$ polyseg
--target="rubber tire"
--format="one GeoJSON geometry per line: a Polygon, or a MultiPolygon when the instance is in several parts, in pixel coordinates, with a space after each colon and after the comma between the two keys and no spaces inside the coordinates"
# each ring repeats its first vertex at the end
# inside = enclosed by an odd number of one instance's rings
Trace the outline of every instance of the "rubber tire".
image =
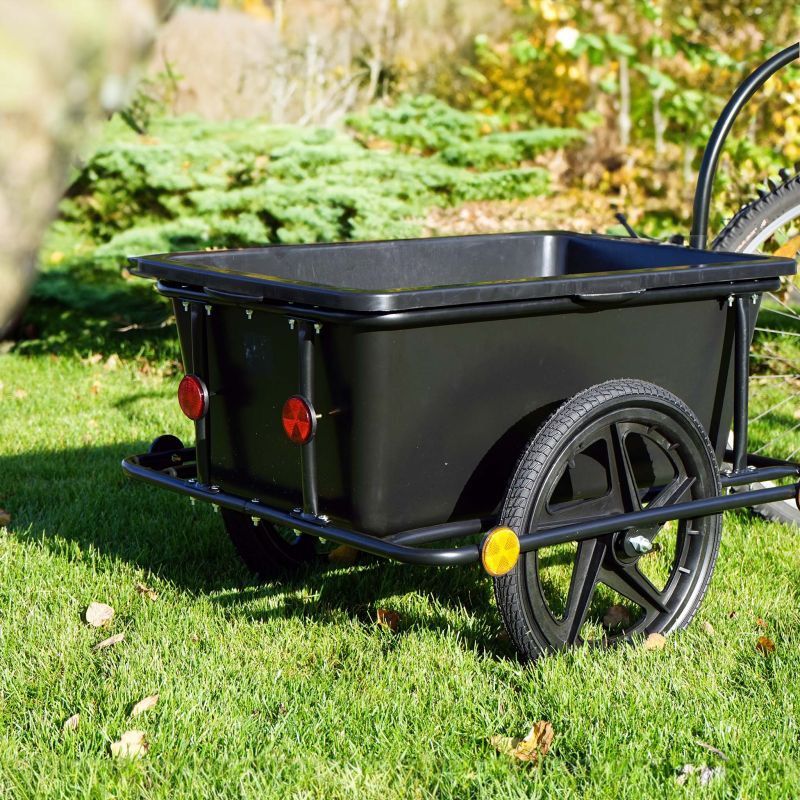
{"type": "MultiPolygon", "coordinates": [[[[700,455],[705,454],[717,495],[721,494],[719,471],[712,446],[701,424],[692,411],[676,396],[656,385],[633,379],[620,379],[606,382],[583,391],[561,405],[532,438],[521,456],[507,492],[499,523],[523,534],[530,507],[535,504],[540,484],[546,479],[550,465],[586,422],[601,410],[610,408],[621,400],[628,404],[639,402],[656,405],[682,419],[696,438],[700,455]]],[[[526,601],[523,595],[525,560],[522,556],[512,571],[494,580],[495,597],[502,619],[512,641],[523,659],[534,660],[552,651],[535,624],[529,625],[525,609],[526,601]]],[[[691,621],[707,590],[718,552],[721,534],[721,515],[716,515],[711,529],[712,549],[708,567],[694,602],[686,606],[666,631],[686,626],[691,621]]]]}
{"type": "Polygon", "coordinates": [[[783,182],[774,189],[741,208],[727,224],[711,245],[711,249],[732,252],[740,252],[744,250],[752,238],[761,230],[763,226],[796,208],[800,209],[800,173],[783,182]]]}
{"type": "MultiPolygon", "coordinates": [[[[746,248],[753,236],[771,221],[797,209],[797,218],[800,218],[800,173],[784,181],[774,189],[743,207],[728,223],[712,244],[712,249],[731,252],[741,252],[746,248]]],[[[782,501],[755,507],[751,510],[768,520],[800,527],[800,509],[790,501],[782,501]]],[[[756,483],[747,488],[753,489],[768,488],[766,484],[756,483]]]]}
{"type": "Polygon", "coordinates": [[[299,535],[294,543],[287,541],[272,524],[262,521],[255,527],[250,517],[227,509],[222,509],[223,524],[238,554],[246,566],[259,581],[266,581],[290,575],[314,560],[316,553],[316,538],[306,535],[299,535]]]}

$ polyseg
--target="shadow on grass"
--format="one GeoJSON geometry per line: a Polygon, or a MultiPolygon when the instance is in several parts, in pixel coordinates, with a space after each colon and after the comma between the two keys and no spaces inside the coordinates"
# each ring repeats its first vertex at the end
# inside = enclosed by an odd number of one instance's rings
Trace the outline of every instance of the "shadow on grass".
{"type": "Polygon", "coordinates": [[[187,499],[125,478],[118,464],[124,456],[147,450],[147,442],[0,455],[4,507],[12,513],[11,529],[20,541],[32,541],[69,560],[82,560],[95,551],[101,558],[119,559],[191,593],[214,593],[214,600],[230,610],[254,618],[272,616],[330,618],[342,614],[370,624],[383,599],[413,593],[419,596],[420,612],[404,612],[401,629],[434,628],[458,637],[462,644],[501,657],[511,656],[512,648],[497,637],[500,622],[491,599],[491,583],[477,566],[451,569],[411,567],[363,555],[359,565],[349,569],[335,568],[323,560],[280,582],[256,585],[241,565],[223,530],[221,519],[202,503],[193,508],[187,499]],[[254,612],[250,601],[269,595],[282,598],[275,610],[254,612]]]}
{"type": "Polygon", "coordinates": [[[138,279],[122,280],[117,263],[98,266],[91,262],[75,261],[61,269],[52,269],[39,275],[33,289],[31,300],[16,330],[15,352],[27,355],[55,354],[64,355],[78,354],[84,356],[92,353],[115,354],[124,359],[140,357],[159,360],[180,358],[171,312],[171,303],[155,294],[152,282],[138,279]]]}

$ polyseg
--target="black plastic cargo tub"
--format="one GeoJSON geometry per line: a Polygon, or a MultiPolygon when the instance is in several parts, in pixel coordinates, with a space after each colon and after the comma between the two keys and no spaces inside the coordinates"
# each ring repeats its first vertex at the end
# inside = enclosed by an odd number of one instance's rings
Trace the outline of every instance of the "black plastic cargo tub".
{"type": "Polygon", "coordinates": [[[204,376],[210,391],[207,437],[209,481],[229,492],[289,510],[302,504],[301,449],[287,440],[279,420],[284,401],[299,391],[297,320],[320,324],[314,347],[314,407],[319,416],[315,441],[320,510],[348,526],[381,536],[411,528],[495,514],[522,447],[541,422],[559,403],[590,386],[613,378],[637,378],[661,385],[685,401],[702,421],[721,459],[731,421],[733,320],[727,301],[730,294],[752,291],[751,333],[759,294],[795,269],[792,260],[695,250],[672,245],[557,232],[374,242],[286,246],[139,257],[132,260],[136,274],[158,279],[160,291],[173,298],[184,359],[195,370],[190,309],[203,305],[203,326],[204,376]]]}

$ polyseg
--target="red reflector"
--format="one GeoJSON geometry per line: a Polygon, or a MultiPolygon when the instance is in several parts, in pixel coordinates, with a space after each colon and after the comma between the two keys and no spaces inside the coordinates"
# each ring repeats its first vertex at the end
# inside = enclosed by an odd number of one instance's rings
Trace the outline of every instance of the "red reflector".
{"type": "Polygon", "coordinates": [[[290,441],[296,444],[305,444],[313,437],[315,425],[315,417],[309,403],[300,396],[292,396],[286,400],[282,410],[282,424],[285,432],[290,441]]]}
{"type": "Polygon", "coordinates": [[[186,416],[193,420],[197,420],[201,418],[206,414],[208,403],[208,392],[206,387],[202,381],[195,375],[186,375],[181,381],[178,388],[178,399],[181,409],[186,416]]]}

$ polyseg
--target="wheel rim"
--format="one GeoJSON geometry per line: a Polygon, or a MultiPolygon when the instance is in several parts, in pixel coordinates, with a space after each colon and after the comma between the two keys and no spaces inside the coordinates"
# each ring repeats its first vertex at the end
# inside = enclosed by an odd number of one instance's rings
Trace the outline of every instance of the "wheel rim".
{"type": "MultiPolygon", "coordinates": [[[[527,553],[518,575],[525,585],[522,594],[535,621],[551,648],[558,649],[588,641],[610,644],[638,633],[668,630],[679,625],[704,589],[713,561],[716,518],[703,518],[621,531],[569,545],[527,553]],[[635,537],[655,545],[648,554],[638,554],[631,544],[635,537]],[[610,608],[620,621],[615,625],[608,614],[610,608]]],[[[659,410],[648,408],[614,410],[597,418],[568,443],[552,462],[526,520],[526,530],[540,529],[570,522],[667,505],[714,494],[716,479],[703,449],[681,423],[659,410]]]]}

